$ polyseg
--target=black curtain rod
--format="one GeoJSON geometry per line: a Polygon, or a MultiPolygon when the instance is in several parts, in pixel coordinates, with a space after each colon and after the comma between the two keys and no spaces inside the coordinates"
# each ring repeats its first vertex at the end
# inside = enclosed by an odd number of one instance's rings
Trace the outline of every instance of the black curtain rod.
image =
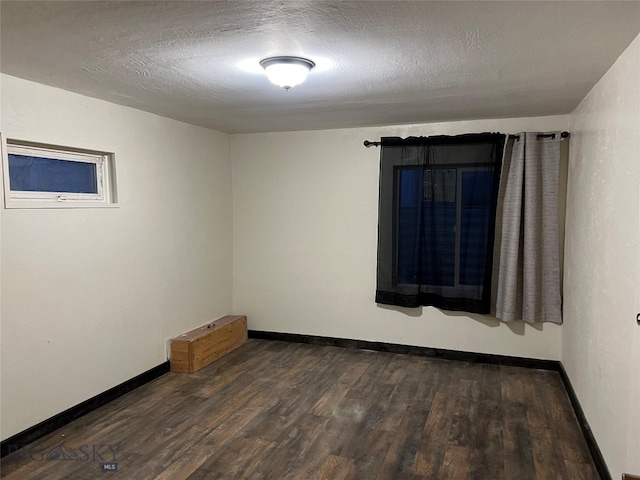
{"type": "MultiPolygon", "coordinates": [[[[365,140],[363,144],[368,148],[372,146],[379,146],[383,143],[379,141],[371,141],[365,140]]],[[[538,134],[536,138],[555,138],[555,132],[550,134],[538,134]]],[[[562,139],[570,137],[570,133],[566,131],[562,131],[560,135],[562,139]]],[[[519,135],[509,135],[509,138],[519,140],[519,135]]]]}
{"type": "MultiPolygon", "coordinates": [[[[555,138],[556,134],[555,133],[552,133],[548,134],[538,134],[537,137],[538,139],[543,138],[555,138]]],[[[562,139],[570,137],[570,133],[566,131],[561,131],[560,135],[562,139]]],[[[521,136],[517,135],[509,135],[509,138],[519,140],[521,136]]]]}

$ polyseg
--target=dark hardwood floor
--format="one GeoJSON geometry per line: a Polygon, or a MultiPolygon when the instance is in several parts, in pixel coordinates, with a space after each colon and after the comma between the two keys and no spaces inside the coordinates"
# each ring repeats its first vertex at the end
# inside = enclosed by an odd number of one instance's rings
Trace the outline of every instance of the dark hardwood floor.
{"type": "Polygon", "coordinates": [[[93,479],[97,478],[162,479],[468,479],[491,480],[561,479],[574,480],[599,478],[557,372],[468,363],[397,354],[254,339],[195,375],[170,373],[73,422],[37,442],[2,459],[2,477],[8,479],[93,479]],[[118,471],[102,473],[100,463],[116,461],[118,471]]]}

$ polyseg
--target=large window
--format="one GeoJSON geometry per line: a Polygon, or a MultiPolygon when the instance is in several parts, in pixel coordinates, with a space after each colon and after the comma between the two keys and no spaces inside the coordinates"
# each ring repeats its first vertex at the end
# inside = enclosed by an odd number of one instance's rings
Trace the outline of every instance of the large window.
{"type": "Polygon", "coordinates": [[[115,201],[115,193],[113,173],[112,156],[105,152],[67,149],[60,147],[26,143],[8,140],[3,149],[3,169],[5,196],[5,207],[10,208],[50,208],[109,205],[115,201]]]}
{"type": "Polygon", "coordinates": [[[419,139],[383,139],[381,163],[377,302],[405,306],[431,305],[446,309],[488,313],[490,288],[495,206],[504,136],[491,134],[419,139]]]}
{"type": "Polygon", "coordinates": [[[396,234],[397,275],[399,283],[417,284],[422,282],[427,290],[436,290],[446,286],[450,295],[464,295],[466,285],[480,286],[484,283],[487,237],[489,226],[493,173],[489,168],[456,168],[430,169],[403,168],[398,171],[398,218],[396,234]],[[424,248],[423,254],[415,256],[415,248],[424,248]]]}

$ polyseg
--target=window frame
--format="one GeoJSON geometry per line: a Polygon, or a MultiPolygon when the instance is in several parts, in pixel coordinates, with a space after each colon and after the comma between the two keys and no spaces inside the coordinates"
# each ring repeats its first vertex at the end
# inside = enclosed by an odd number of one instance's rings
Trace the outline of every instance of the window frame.
{"type": "Polygon", "coordinates": [[[5,138],[2,134],[1,138],[3,177],[4,205],[5,209],[16,208],[64,208],[109,207],[117,206],[116,199],[114,157],[113,153],[30,142],[5,138]],[[40,191],[11,190],[9,164],[9,154],[25,155],[55,160],[87,163],[95,165],[97,193],[50,192],[40,191]]]}

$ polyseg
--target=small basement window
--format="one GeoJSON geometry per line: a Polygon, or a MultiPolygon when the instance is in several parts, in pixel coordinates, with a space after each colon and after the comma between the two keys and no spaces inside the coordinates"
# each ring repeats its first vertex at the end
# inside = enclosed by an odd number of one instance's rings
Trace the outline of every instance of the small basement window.
{"type": "Polygon", "coordinates": [[[3,167],[5,208],[57,208],[99,206],[111,205],[115,203],[115,187],[113,175],[113,156],[109,153],[7,140],[3,153],[3,167]]]}

